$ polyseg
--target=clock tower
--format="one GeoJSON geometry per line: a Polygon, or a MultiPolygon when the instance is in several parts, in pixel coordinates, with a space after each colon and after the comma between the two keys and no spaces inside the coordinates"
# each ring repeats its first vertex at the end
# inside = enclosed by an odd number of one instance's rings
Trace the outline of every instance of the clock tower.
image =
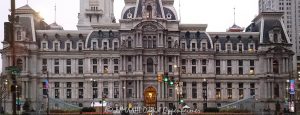
{"type": "Polygon", "coordinates": [[[93,26],[105,25],[113,23],[116,21],[114,16],[113,7],[114,0],[80,0],[80,12],[78,15],[78,22],[77,26],[78,30],[88,30],[93,29],[93,26]]]}

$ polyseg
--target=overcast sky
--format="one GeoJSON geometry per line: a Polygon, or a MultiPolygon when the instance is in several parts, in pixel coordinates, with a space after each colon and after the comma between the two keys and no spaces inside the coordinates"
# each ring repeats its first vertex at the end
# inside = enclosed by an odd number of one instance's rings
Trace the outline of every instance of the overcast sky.
{"type": "MultiPolygon", "coordinates": [[[[208,25],[207,31],[212,32],[224,32],[229,27],[233,25],[234,15],[234,6],[236,9],[236,24],[240,26],[245,27],[249,25],[251,21],[258,13],[258,0],[180,0],[181,6],[180,10],[181,12],[181,23],[209,24],[208,25]]],[[[64,27],[65,30],[76,30],[77,20],[78,22],[77,16],[79,12],[79,0],[28,0],[28,3],[35,11],[40,12],[41,16],[44,17],[45,21],[49,24],[53,23],[55,18],[54,14],[54,7],[56,2],[57,10],[57,15],[56,22],[64,27]]],[[[3,41],[3,22],[7,21],[8,16],[10,7],[10,0],[1,0],[0,15],[0,40],[3,41]]],[[[114,0],[115,18],[116,16],[117,21],[120,17],[124,4],[123,0],[114,0]]],[[[16,0],[16,8],[23,6],[27,3],[27,0],[16,0]]],[[[179,13],[179,0],[175,0],[174,6],[177,10],[177,13],[179,13]]],[[[2,43],[0,46],[2,49],[2,43]]]]}

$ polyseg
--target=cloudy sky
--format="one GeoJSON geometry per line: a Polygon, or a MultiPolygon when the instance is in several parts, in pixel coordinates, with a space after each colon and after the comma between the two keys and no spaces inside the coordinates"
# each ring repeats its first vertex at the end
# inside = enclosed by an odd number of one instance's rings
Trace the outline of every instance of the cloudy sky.
{"type": "MultiPolygon", "coordinates": [[[[181,23],[185,23],[208,24],[207,31],[212,32],[212,31],[216,32],[217,31],[221,32],[226,31],[227,28],[233,25],[234,15],[234,6],[236,9],[236,24],[245,27],[249,25],[251,21],[258,13],[258,0],[180,0],[181,8],[180,6],[181,16],[181,23]]],[[[54,23],[54,17],[55,12],[54,7],[56,2],[57,10],[57,15],[56,22],[64,27],[65,30],[77,30],[76,25],[78,20],[77,16],[79,12],[79,0],[16,0],[16,8],[23,6],[28,3],[33,9],[40,13],[40,14],[48,24],[54,23]]],[[[0,15],[0,40],[3,41],[3,22],[7,21],[8,16],[10,7],[10,0],[1,0],[0,15]]],[[[124,4],[123,0],[114,0],[115,17],[119,20],[121,13],[124,4]]],[[[175,0],[174,6],[179,14],[179,0],[175,0]]],[[[1,43],[0,47],[2,47],[1,43]]]]}

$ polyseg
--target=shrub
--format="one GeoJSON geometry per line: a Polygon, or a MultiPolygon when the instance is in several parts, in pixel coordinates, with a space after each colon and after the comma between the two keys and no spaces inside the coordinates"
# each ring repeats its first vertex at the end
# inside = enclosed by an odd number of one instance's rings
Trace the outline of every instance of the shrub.
{"type": "Polygon", "coordinates": [[[203,111],[206,112],[219,112],[219,109],[215,107],[209,107],[211,108],[207,108],[203,111]]]}
{"type": "Polygon", "coordinates": [[[92,107],[85,107],[81,109],[81,112],[96,112],[96,109],[92,107]]]}

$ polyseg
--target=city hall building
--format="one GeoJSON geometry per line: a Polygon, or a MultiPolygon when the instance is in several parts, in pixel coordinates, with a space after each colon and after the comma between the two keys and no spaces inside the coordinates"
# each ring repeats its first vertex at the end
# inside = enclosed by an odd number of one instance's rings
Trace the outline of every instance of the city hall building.
{"type": "MultiPolygon", "coordinates": [[[[65,30],[55,23],[49,25],[28,5],[16,9],[16,14],[20,19],[15,25],[15,39],[16,59],[12,60],[11,48],[6,37],[3,42],[4,47],[1,51],[4,76],[9,76],[4,67],[11,67],[13,60],[22,71],[17,77],[17,84],[21,87],[20,96],[20,101],[30,100],[32,109],[37,110],[45,109],[47,102],[44,96],[49,89],[49,98],[60,101],[49,103],[52,110],[60,107],[60,103],[66,103],[81,107],[87,107],[92,106],[92,102],[100,102],[104,97],[107,106],[116,107],[124,106],[137,107],[164,107],[177,108],[187,105],[192,109],[202,110],[206,102],[208,107],[221,107],[239,100],[252,99],[257,104],[262,104],[255,109],[267,109],[275,110],[275,105],[278,101],[283,109],[286,98],[291,98],[290,82],[295,76],[292,66],[292,58],[294,54],[291,50],[292,46],[281,18],[282,12],[261,12],[243,32],[243,28],[234,24],[227,32],[206,32],[207,24],[181,24],[174,6],[174,0],[124,0],[125,5],[121,14],[121,18],[117,24],[113,12],[113,0],[80,0],[80,12],[78,16],[78,30],[65,30]],[[160,80],[164,77],[168,78],[168,83],[160,80]],[[174,81],[173,86],[169,81],[174,81]]],[[[11,96],[5,102],[7,111],[11,111],[11,96]]]]}

